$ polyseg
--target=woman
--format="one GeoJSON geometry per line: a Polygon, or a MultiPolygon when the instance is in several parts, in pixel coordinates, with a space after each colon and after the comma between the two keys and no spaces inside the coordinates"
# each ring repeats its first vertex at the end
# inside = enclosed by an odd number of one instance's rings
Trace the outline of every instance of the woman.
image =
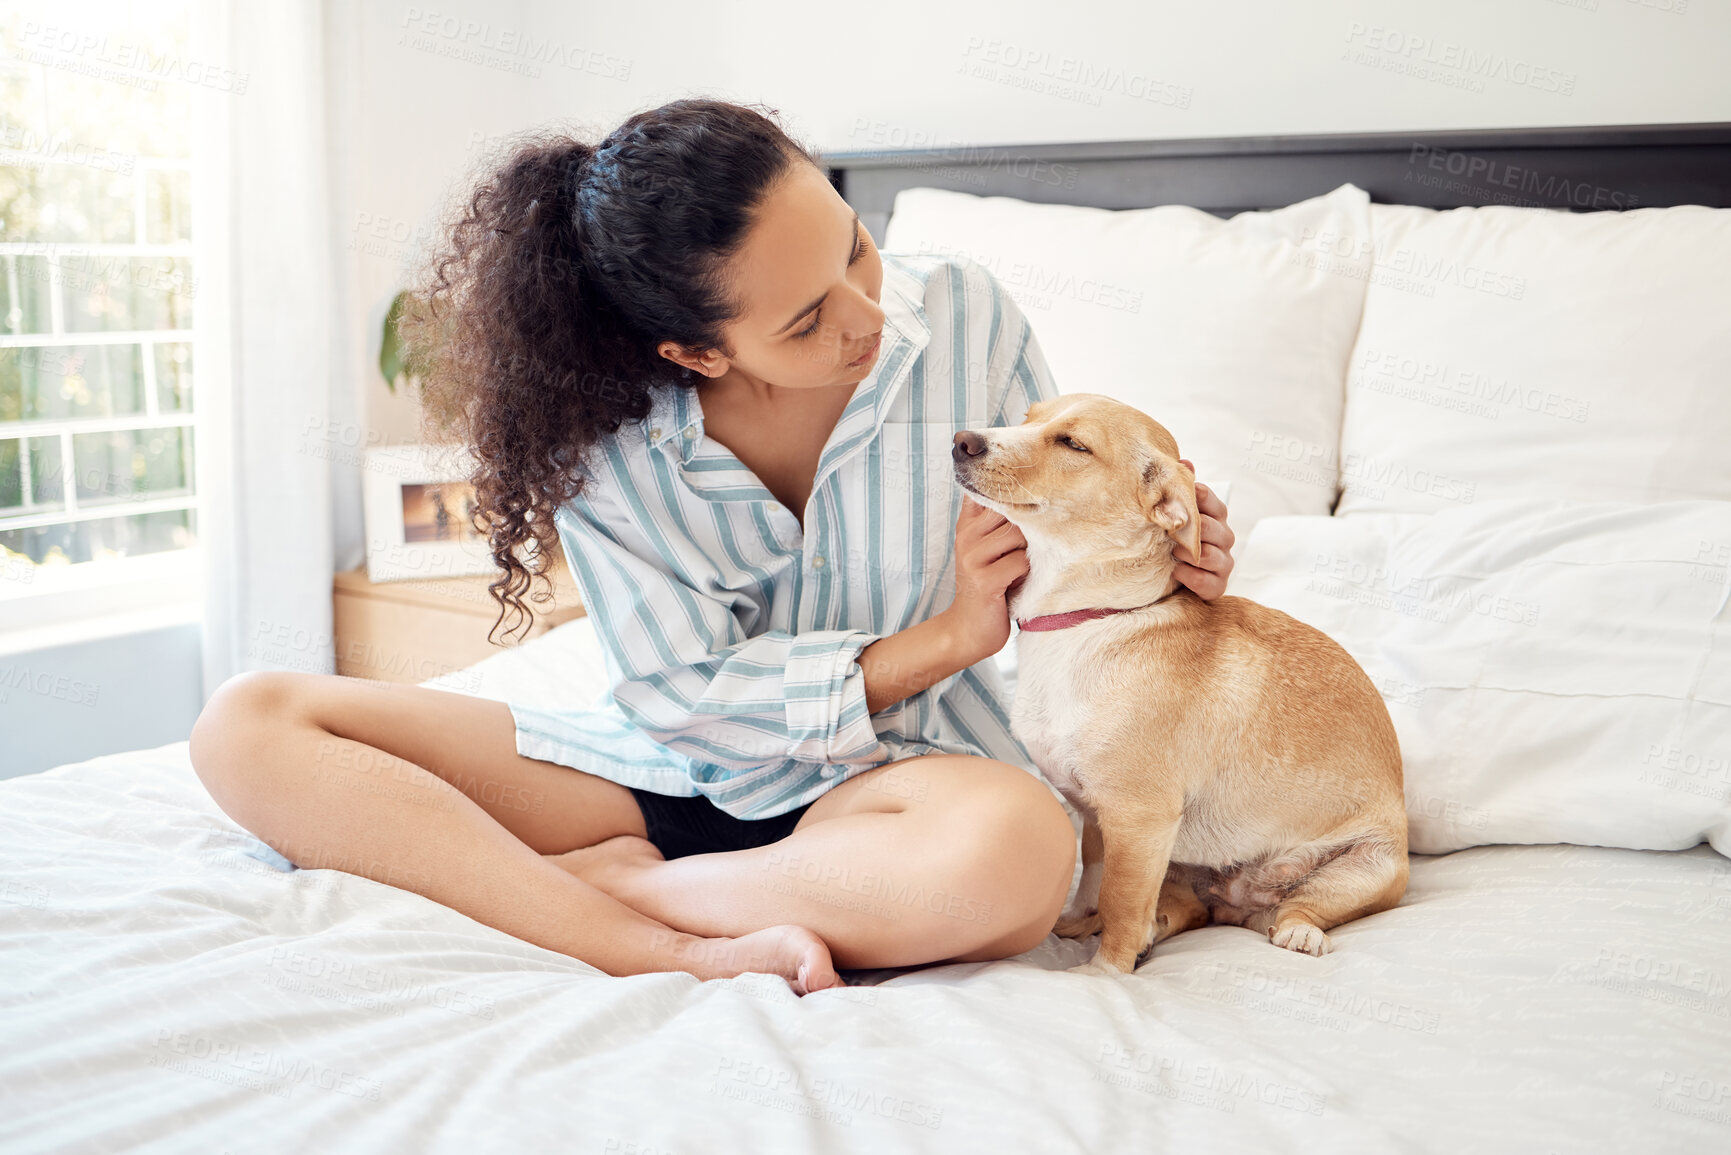
{"type": "MultiPolygon", "coordinates": [[[[838,984],[836,969],[995,959],[1030,950],[1051,931],[1074,873],[1075,837],[1065,811],[1008,731],[1005,694],[990,659],[1010,636],[1005,593],[1026,571],[1025,540],[1000,517],[961,499],[948,465],[952,435],[964,428],[1011,423],[1054,388],[1029,325],[981,265],[939,258],[883,258],[813,157],[760,112],[723,102],[685,99],[630,118],[595,148],[564,137],[523,144],[472,195],[430,277],[429,412],[475,447],[477,492],[501,570],[494,597],[516,612],[545,551],[563,547],[609,660],[612,694],[596,707],[549,711],[426,688],[284,672],[249,672],[218,688],[191,734],[193,764],[223,810],[297,864],[358,872],[420,893],[496,928],[619,975],[676,969],[715,978],[750,970],[780,974],[800,993],[838,984]]],[[[1206,546],[1181,579],[1204,598],[1220,596],[1232,563],[1224,507],[1200,485],[1206,546]]]]}

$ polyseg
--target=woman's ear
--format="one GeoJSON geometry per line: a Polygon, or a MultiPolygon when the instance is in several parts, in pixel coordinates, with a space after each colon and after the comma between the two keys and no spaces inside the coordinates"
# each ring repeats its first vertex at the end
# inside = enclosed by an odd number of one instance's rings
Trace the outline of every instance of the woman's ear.
{"type": "Polygon", "coordinates": [[[663,341],[657,347],[657,352],[665,358],[685,368],[707,377],[717,377],[727,369],[727,359],[713,349],[694,354],[687,349],[671,341],[663,341]]]}
{"type": "Polygon", "coordinates": [[[1187,549],[1194,563],[1200,561],[1200,518],[1197,506],[1195,475],[1179,461],[1157,457],[1148,463],[1143,474],[1145,508],[1150,521],[1166,532],[1173,541],[1187,549]]]}

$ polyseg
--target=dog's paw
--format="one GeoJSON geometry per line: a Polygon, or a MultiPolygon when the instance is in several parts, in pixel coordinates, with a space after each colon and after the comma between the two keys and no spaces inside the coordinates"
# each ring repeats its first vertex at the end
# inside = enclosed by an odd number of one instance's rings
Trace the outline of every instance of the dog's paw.
{"type": "Polygon", "coordinates": [[[1116,977],[1125,973],[1112,966],[1097,954],[1087,963],[1070,968],[1068,973],[1109,977],[1116,977]]]}
{"type": "Polygon", "coordinates": [[[1319,928],[1309,923],[1294,921],[1270,929],[1269,937],[1272,944],[1285,949],[1320,957],[1331,949],[1331,944],[1326,934],[1319,928]]]}
{"type": "Polygon", "coordinates": [[[1074,913],[1066,911],[1058,920],[1052,932],[1063,938],[1084,938],[1099,932],[1103,925],[1102,920],[1097,911],[1088,911],[1084,913],[1074,913]]]}

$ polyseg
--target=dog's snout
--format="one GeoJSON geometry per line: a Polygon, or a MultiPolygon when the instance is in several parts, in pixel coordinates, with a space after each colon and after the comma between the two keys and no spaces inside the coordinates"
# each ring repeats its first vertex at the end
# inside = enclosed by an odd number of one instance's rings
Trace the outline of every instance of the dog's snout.
{"type": "Polygon", "coordinates": [[[954,434],[952,455],[955,460],[960,461],[983,454],[987,448],[987,444],[982,434],[972,431],[962,431],[954,434]]]}

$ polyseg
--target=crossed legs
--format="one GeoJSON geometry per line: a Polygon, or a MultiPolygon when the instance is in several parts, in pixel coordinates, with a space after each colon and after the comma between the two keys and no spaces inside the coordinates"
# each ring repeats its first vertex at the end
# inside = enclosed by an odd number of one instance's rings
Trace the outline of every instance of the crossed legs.
{"type": "Polygon", "coordinates": [[[516,754],[514,723],[506,704],[450,692],[327,675],[256,671],[230,680],[208,702],[191,735],[192,764],[224,812],[299,866],[337,868],[415,891],[498,929],[620,975],[679,969],[710,978],[752,970],[781,974],[800,992],[836,984],[833,966],[870,967],[1005,957],[1036,946],[1055,922],[1073,871],[1076,845],[1067,817],[1044,784],[1018,768],[983,758],[943,755],[892,763],[843,782],[813,804],[789,837],[769,847],[661,862],[618,855],[589,881],[571,851],[646,831],[631,792],[611,781],[516,754]]]}
{"type": "Polygon", "coordinates": [[[933,755],[892,762],[849,779],[816,800],[788,837],[764,847],[663,860],[644,839],[621,839],[559,857],[563,866],[639,911],[695,934],[721,935],[784,921],[812,929],[829,944],[836,965],[851,968],[902,966],[934,961],[977,961],[1007,957],[1033,948],[1050,933],[1074,872],[1075,837],[1061,806],[1040,781],[1013,766],[975,756],[933,755]]]}

